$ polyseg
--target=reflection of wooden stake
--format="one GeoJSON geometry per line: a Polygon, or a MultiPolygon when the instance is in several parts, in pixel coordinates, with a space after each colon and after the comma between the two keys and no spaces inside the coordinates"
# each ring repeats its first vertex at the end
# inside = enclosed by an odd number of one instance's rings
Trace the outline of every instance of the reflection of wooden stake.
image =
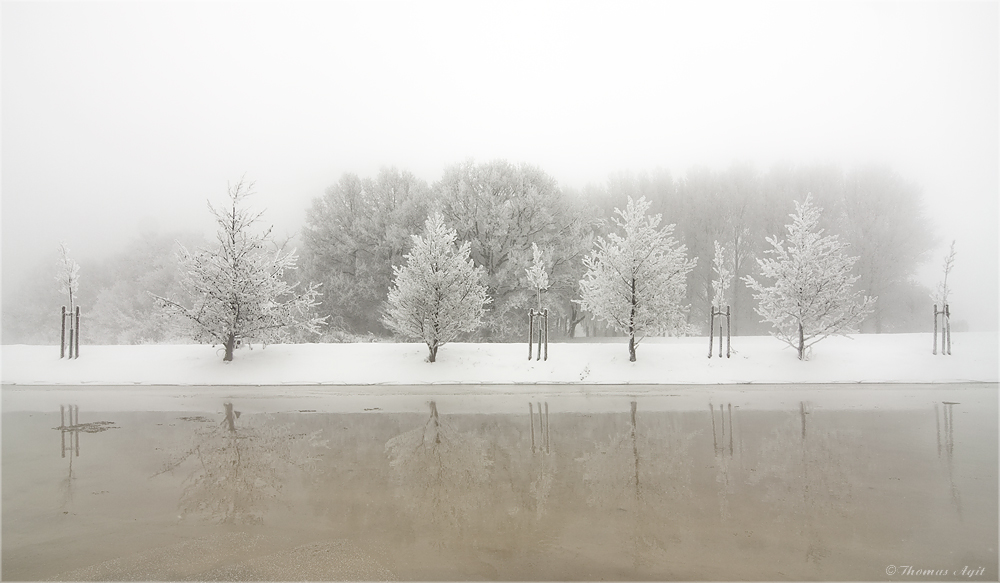
{"type": "Polygon", "coordinates": [[[542,413],[542,407],[541,403],[538,403],[537,406],[539,414],[539,432],[538,434],[540,443],[539,444],[539,448],[540,452],[543,448],[544,438],[543,422],[542,413]]]}
{"type": "MultiPolygon", "coordinates": [[[[727,404],[728,408],[729,420],[730,438],[729,443],[729,452],[731,456],[733,453],[733,438],[732,415],[732,407],[731,403],[727,404]]],[[[721,335],[720,337],[720,343],[721,341],[721,335]]]]}
{"type": "Polygon", "coordinates": [[[532,453],[535,453],[535,445],[534,424],[533,403],[529,402],[530,425],[531,433],[531,447],[532,453]]]}
{"type": "Polygon", "coordinates": [[[940,425],[939,410],[938,405],[936,402],[934,405],[935,418],[937,437],[937,448],[938,458],[941,454],[941,430],[940,425]]]}
{"type": "Polygon", "coordinates": [[[550,436],[549,417],[548,404],[546,401],[545,406],[545,442],[546,454],[550,453],[550,436]]]}
{"type": "Polygon", "coordinates": [[[710,413],[712,421],[713,437],[713,450],[716,454],[718,451],[718,446],[716,425],[714,415],[714,409],[713,405],[709,402],[710,413]]]}

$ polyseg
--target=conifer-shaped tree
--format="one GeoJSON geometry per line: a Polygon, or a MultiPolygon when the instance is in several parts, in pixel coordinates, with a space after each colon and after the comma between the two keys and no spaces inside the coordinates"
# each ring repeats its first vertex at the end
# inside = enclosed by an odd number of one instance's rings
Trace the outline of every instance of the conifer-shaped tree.
{"type": "Polygon", "coordinates": [[[456,248],[456,231],[445,226],[443,216],[436,212],[426,220],[423,236],[413,235],[414,244],[403,266],[394,266],[394,283],[388,292],[387,309],[383,321],[386,326],[405,337],[422,340],[429,349],[429,362],[435,362],[438,349],[464,332],[470,332],[479,326],[489,300],[484,282],[485,272],[474,265],[470,257],[470,246],[468,242],[456,248]]]}
{"type": "Polygon", "coordinates": [[[823,235],[823,230],[818,227],[822,209],[813,204],[810,194],[802,203],[795,201],[796,213],[791,215],[792,223],[787,226],[787,242],[770,237],[766,239],[772,248],[764,251],[769,257],[757,260],[761,276],[774,281],[767,287],[750,276],[743,277],[746,285],[754,291],[759,304],[755,311],[774,327],[773,335],[796,349],[800,360],[806,359],[806,349],[831,335],[844,335],[855,332],[862,321],[870,313],[877,298],[861,297],[852,288],[859,276],[852,274],[852,267],[858,258],[848,256],[846,250],[847,244],[840,242],[836,235],[823,235]]]}
{"type": "Polygon", "coordinates": [[[189,308],[176,301],[153,295],[161,309],[188,324],[195,340],[200,342],[221,343],[225,348],[224,361],[231,361],[237,341],[259,342],[264,345],[288,339],[290,330],[296,328],[316,332],[325,319],[310,315],[319,294],[316,284],[302,290],[284,280],[284,271],[296,269],[296,252],[283,253],[271,248],[270,229],[258,234],[252,228],[262,214],[252,212],[244,206],[245,199],[252,194],[253,184],[244,184],[243,179],[229,189],[229,204],[223,208],[208,207],[218,223],[217,248],[191,253],[181,246],[179,259],[184,270],[180,283],[194,300],[194,305],[189,308]]]}
{"type": "Polygon", "coordinates": [[[580,283],[581,294],[580,305],[586,310],[628,335],[630,361],[636,361],[636,347],[646,335],[661,333],[683,325],[687,306],[681,305],[686,293],[686,276],[695,265],[696,259],[687,259],[685,246],[677,243],[671,236],[675,225],[668,225],[658,230],[662,215],[646,216],[650,203],[643,197],[636,201],[629,197],[626,210],[615,209],[617,216],[611,220],[623,231],[622,235],[614,233],[596,240],[595,249],[583,260],[587,271],[580,283]]]}

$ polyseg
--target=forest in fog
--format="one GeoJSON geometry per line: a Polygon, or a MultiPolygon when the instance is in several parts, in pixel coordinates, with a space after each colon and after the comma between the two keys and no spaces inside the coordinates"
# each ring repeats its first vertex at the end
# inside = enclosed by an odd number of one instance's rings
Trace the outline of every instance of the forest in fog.
{"type": "MultiPolygon", "coordinates": [[[[542,294],[542,305],[550,311],[551,338],[612,335],[612,331],[580,310],[578,303],[584,256],[592,250],[596,238],[608,234],[615,208],[624,208],[629,197],[650,201],[650,212],[662,214],[662,225],[676,224],[673,235],[698,262],[688,276],[686,290],[687,324],[673,334],[707,334],[712,297],[713,261],[716,241],[725,249],[724,261],[735,277],[726,297],[733,314],[732,331],[735,335],[765,335],[771,327],[760,322],[752,293],[740,278],[759,275],[756,261],[768,246],[765,237],[783,238],[795,203],[809,195],[823,211],[821,222],[826,234],[838,234],[856,261],[857,289],[879,299],[861,331],[872,333],[910,332],[928,329],[932,290],[915,282],[917,267],[928,260],[937,240],[925,212],[919,187],[887,166],[779,165],[764,171],[738,163],[722,170],[696,166],[680,176],[663,169],[612,174],[606,182],[577,189],[564,187],[541,167],[500,160],[477,162],[470,160],[447,167],[437,181],[429,184],[404,169],[384,168],[372,177],[345,173],[310,203],[303,225],[276,225],[277,232],[298,232],[297,236],[272,241],[277,248],[298,250],[298,268],[284,274],[289,281],[322,284],[316,315],[328,317],[319,334],[301,333],[293,339],[302,343],[394,339],[381,321],[395,266],[400,266],[430,212],[441,212],[448,227],[456,230],[459,243],[470,242],[473,262],[485,270],[488,293],[492,300],[481,328],[466,340],[509,341],[524,337],[526,312],[537,301],[526,279],[534,243],[542,251],[551,286],[542,294]]],[[[149,232],[127,243],[109,257],[80,259],[78,305],[82,312],[81,341],[87,344],[124,344],[188,341],[157,308],[151,294],[183,300],[177,252],[180,244],[192,251],[217,245],[212,235],[193,232],[149,232]]],[[[3,301],[2,336],[4,344],[58,343],[60,306],[67,304],[56,281],[58,241],[52,241],[51,261],[36,265],[31,275],[3,301]]],[[[272,224],[266,212],[254,229],[265,230],[272,224]]],[[[226,193],[222,187],[210,204],[222,203],[226,193]]]]}

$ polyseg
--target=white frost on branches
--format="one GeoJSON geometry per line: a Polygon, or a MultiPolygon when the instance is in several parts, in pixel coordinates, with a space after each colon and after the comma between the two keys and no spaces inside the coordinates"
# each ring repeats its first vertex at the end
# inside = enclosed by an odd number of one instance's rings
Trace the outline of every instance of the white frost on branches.
{"type": "Polygon", "coordinates": [[[948,284],[948,278],[953,267],[956,255],[954,239],[951,244],[949,253],[945,258],[943,266],[944,276],[942,282],[939,283],[937,288],[932,298],[943,311],[944,306],[948,304],[948,298],[950,291],[948,284]]]}
{"type": "Polygon", "coordinates": [[[65,243],[60,243],[60,249],[59,272],[56,277],[56,279],[60,286],[60,293],[68,295],[69,301],[69,313],[73,313],[75,307],[79,284],[79,271],[80,267],[77,262],[71,259],[69,255],[69,250],[65,243]]]}
{"type": "Polygon", "coordinates": [[[413,248],[406,257],[407,263],[403,266],[394,266],[394,286],[389,290],[387,311],[383,319],[386,326],[404,336],[424,341],[428,345],[430,362],[435,362],[438,348],[456,338],[460,333],[474,330],[479,326],[488,302],[484,269],[476,267],[470,257],[470,245],[467,241],[459,248],[455,247],[456,231],[445,226],[443,216],[438,212],[427,219],[423,236],[413,235],[413,248]]]}
{"type": "Polygon", "coordinates": [[[852,267],[858,258],[846,256],[846,243],[841,243],[836,235],[823,236],[823,229],[817,229],[822,210],[812,203],[810,194],[803,203],[795,202],[796,213],[791,215],[793,222],[787,226],[787,241],[780,241],[775,237],[765,239],[773,247],[764,252],[771,257],[756,260],[762,276],[775,281],[771,286],[765,286],[750,276],[743,277],[746,285],[754,291],[759,304],[755,311],[776,329],[771,334],[798,350],[798,358],[804,361],[807,348],[829,336],[854,333],[865,317],[870,313],[877,298],[861,297],[852,288],[859,276],[851,275],[852,267]]]}
{"type": "Polygon", "coordinates": [[[319,294],[316,284],[301,291],[283,279],[285,271],[296,269],[297,256],[294,251],[284,254],[269,249],[271,228],[259,235],[251,230],[261,214],[251,212],[241,204],[252,194],[253,184],[245,184],[242,180],[229,189],[230,204],[220,210],[208,205],[219,227],[217,234],[219,245],[213,250],[202,250],[192,253],[181,246],[179,257],[183,270],[180,281],[182,286],[195,300],[191,309],[169,299],[153,296],[164,311],[187,322],[196,341],[224,344],[226,350],[224,361],[231,361],[237,341],[258,342],[264,345],[288,339],[290,328],[316,332],[325,319],[310,315],[319,294]]]}
{"type": "Polygon", "coordinates": [[[719,309],[727,303],[725,298],[733,278],[733,272],[727,268],[725,260],[727,256],[725,248],[716,240],[714,243],[715,252],[713,260],[713,271],[716,277],[712,281],[712,288],[714,293],[712,302],[712,306],[719,309]]]}
{"type": "Polygon", "coordinates": [[[540,294],[549,287],[548,275],[542,253],[536,243],[532,243],[533,261],[530,267],[526,268],[527,279],[530,286],[536,291],[536,295],[538,306],[538,310],[541,310],[541,305],[540,294]]]}
{"type": "Polygon", "coordinates": [[[635,202],[630,196],[625,210],[615,209],[617,216],[611,220],[625,235],[613,233],[606,238],[598,238],[593,251],[583,259],[587,270],[580,284],[581,294],[580,305],[596,317],[605,321],[629,336],[630,361],[635,361],[635,348],[645,336],[684,327],[687,307],[682,304],[686,291],[686,276],[696,264],[696,259],[686,259],[687,247],[679,244],[672,237],[674,224],[658,229],[662,215],[646,216],[650,204],[644,197],[635,202]]]}

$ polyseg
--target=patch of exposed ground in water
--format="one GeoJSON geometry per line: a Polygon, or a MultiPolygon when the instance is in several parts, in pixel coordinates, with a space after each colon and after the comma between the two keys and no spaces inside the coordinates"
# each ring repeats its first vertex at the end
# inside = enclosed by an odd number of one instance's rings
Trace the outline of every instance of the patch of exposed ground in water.
{"type": "Polygon", "coordinates": [[[52,428],[61,431],[72,431],[88,433],[99,433],[111,429],[118,429],[121,427],[115,426],[115,422],[109,421],[95,421],[97,422],[80,423],[73,425],[52,428]]]}

